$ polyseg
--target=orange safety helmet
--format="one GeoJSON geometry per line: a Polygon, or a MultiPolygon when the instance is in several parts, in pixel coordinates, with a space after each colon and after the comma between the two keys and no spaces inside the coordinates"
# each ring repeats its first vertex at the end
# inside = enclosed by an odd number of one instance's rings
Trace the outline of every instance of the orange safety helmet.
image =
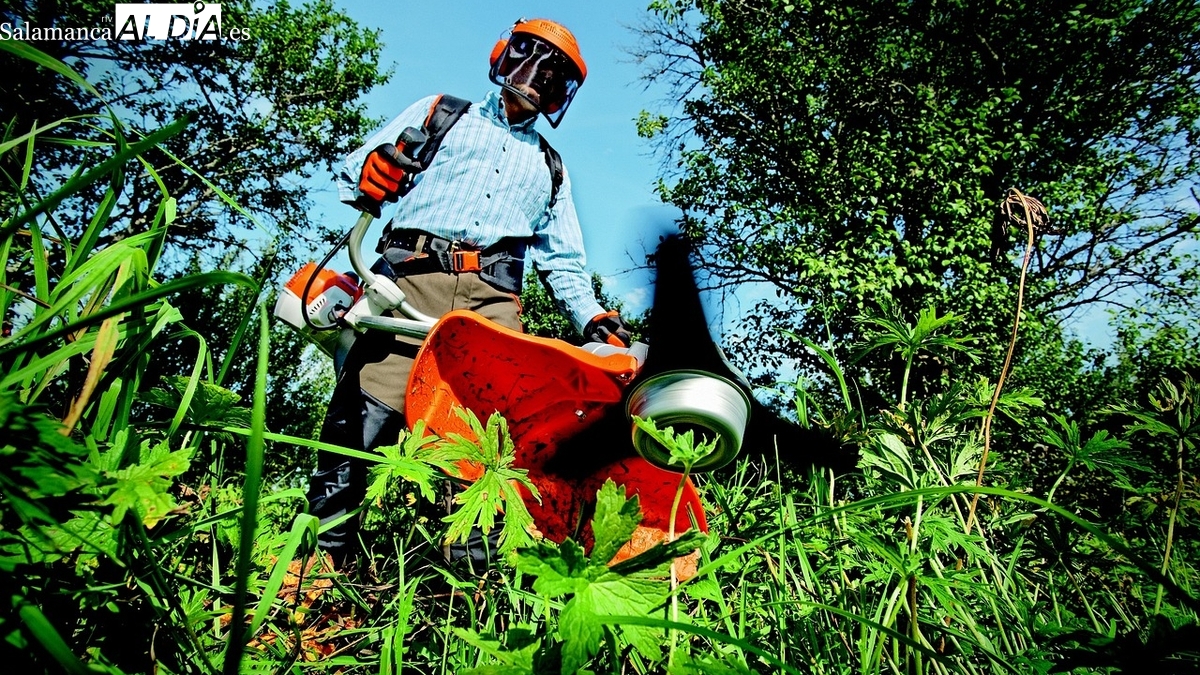
{"type": "Polygon", "coordinates": [[[534,104],[553,127],[557,127],[566,109],[586,77],[587,69],[575,37],[565,26],[547,19],[520,20],[493,46],[489,59],[491,80],[534,104]],[[545,58],[552,55],[559,58],[551,60],[545,58]]]}

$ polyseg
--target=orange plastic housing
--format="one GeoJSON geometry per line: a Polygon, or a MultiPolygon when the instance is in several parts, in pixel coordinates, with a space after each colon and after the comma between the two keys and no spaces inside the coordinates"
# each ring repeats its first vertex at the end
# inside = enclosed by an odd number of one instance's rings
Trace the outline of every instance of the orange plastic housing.
{"type": "MultiPolygon", "coordinates": [[[[629,432],[618,438],[596,438],[590,452],[613,454],[612,463],[596,463],[604,467],[584,477],[569,477],[547,470],[547,462],[555,456],[560,442],[584,432],[614,406],[621,406],[624,391],[637,374],[637,360],[622,353],[601,357],[561,341],[530,336],[496,325],[473,312],[460,310],[445,315],[432,330],[419,352],[408,385],[406,411],[408,421],[424,420],[430,431],[439,435],[457,433],[469,438],[475,437],[454,411],[459,406],[472,410],[482,422],[497,410],[506,418],[516,450],[516,466],[527,470],[542,499],[540,504],[522,491],[539,532],[556,543],[570,536],[591,546],[591,531],[579,528],[590,516],[596,493],[608,477],[624,487],[628,496],[638,495],[643,517],[642,527],[668,533],[670,510],[681,475],[659,469],[631,453],[629,432]]],[[[694,518],[704,532],[708,526],[696,491],[689,479],[685,485],[675,527],[676,534],[688,530],[694,518]]],[[[636,555],[661,537],[652,536],[617,555],[617,560],[636,555]]],[[[479,478],[481,468],[465,464],[459,468],[468,480],[479,478]]]]}
{"type": "Polygon", "coordinates": [[[308,262],[285,283],[285,288],[304,301],[311,302],[329,288],[335,286],[341,289],[351,297],[357,300],[361,292],[357,284],[348,276],[327,268],[322,268],[317,274],[310,289],[308,298],[302,297],[306,286],[316,267],[315,262],[308,262]]]}

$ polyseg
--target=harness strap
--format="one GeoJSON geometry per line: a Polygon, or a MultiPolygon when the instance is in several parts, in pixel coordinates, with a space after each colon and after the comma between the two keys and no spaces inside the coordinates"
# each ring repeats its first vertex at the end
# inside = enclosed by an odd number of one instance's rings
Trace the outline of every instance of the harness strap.
{"type": "MultiPolygon", "coordinates": [[[[504,240],[482,252],[417,230],[393,230],[393,223],[389,220],[376,247],[376,252],[384,255],[382,262],[390,268],[383,273],[393,276],[430,272],[477,273],[487,282],[508,292],[519,293],[523,282],[525,242],[504,240]],[[410,252],[411,259],[390,260],[388,254],[397,249],[410,252]],[[418,236],[427,238],[418,241],[418,236]]],[[[422,128],[426,138],[416,158],[422,167],[428,167],[436,155],[448,131],[470,109],[471,101],[442,93],[431,104],[422,128]]],[[[546,209],[553,209],[566,174],[561,156],[539,132],[539,145],[551,176],[551,191],[546,209]]],[[[402,197],[416,185],[410,181],[402,190],[402,197]]]]}
{"type": "Polygon", "coordinates": [[[558,193],[564,179],[564,170],[561,156],[548,142],[539,132],[539,144],[544,156],[545,161],[551,174],[552,186],[550,197],[548,203],[548,209],[552,209],[556,204],[558,193]]]}
{"type": "MultiPolygon", "coordinates": [[[[415,159],[423,170],[428,167],[437,153],[447,132],[461,117],[471,105],[470,101],[445,94],[438,96],[431,105],[421,130],[425,135],[425,140],[422,144],[415,159]]],[[[415,186],[415,182],[410,180],[398,190],[401,197],[407,195],[415,186]]]]}
{"type": "Polygon", "coordinates": [[[507,292],[519,294],[523,281],[525,242],[518,239],[506,239],[484,250],[459,242],[452,241],[418,230],[406,229],[389,232],[385,241],[381,241],[384,267],[375,270],[393,278],[434,272],[453,273],[476,273],[486,282],[507,292]]]}

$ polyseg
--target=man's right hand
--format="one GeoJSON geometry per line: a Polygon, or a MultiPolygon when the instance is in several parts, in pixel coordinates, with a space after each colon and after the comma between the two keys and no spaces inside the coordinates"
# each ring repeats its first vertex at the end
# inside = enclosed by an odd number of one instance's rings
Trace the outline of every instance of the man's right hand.
{"type": "Polygon", "coordinates": [[[355,203],[358,208],[371,214],[376,218],[381,217],[381,206],[383,202],[395,202],[399,197],[403,188],[412,180],[412,176],[421,170],[419,164],[408,158],[393,144],[383,144],[371,151],[365,159],[361,173],[358,189],[361,194],[355,203]]]}

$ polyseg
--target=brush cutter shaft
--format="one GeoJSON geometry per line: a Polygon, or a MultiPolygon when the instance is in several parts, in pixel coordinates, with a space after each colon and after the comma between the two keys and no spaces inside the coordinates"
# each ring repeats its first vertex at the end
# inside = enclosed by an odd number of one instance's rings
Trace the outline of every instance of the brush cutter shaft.
{"type": "Polygon", "coordinates": [[[353,227],[348,245],[350,261],[354,270],[361,278],[364,295],[343,318],[346,323],[359,331],[371,328],[397,334],[424,337],[438,320],[424,314],[412,307],[406,300],[405,295],[391,279],[374,273],[364,261],[361,254],[361,245],[373,219],[372,214],[363,212],[353,227]],[[391,309],[397,309],[410,319],[397,319],[385,316],[391,309]]]}

